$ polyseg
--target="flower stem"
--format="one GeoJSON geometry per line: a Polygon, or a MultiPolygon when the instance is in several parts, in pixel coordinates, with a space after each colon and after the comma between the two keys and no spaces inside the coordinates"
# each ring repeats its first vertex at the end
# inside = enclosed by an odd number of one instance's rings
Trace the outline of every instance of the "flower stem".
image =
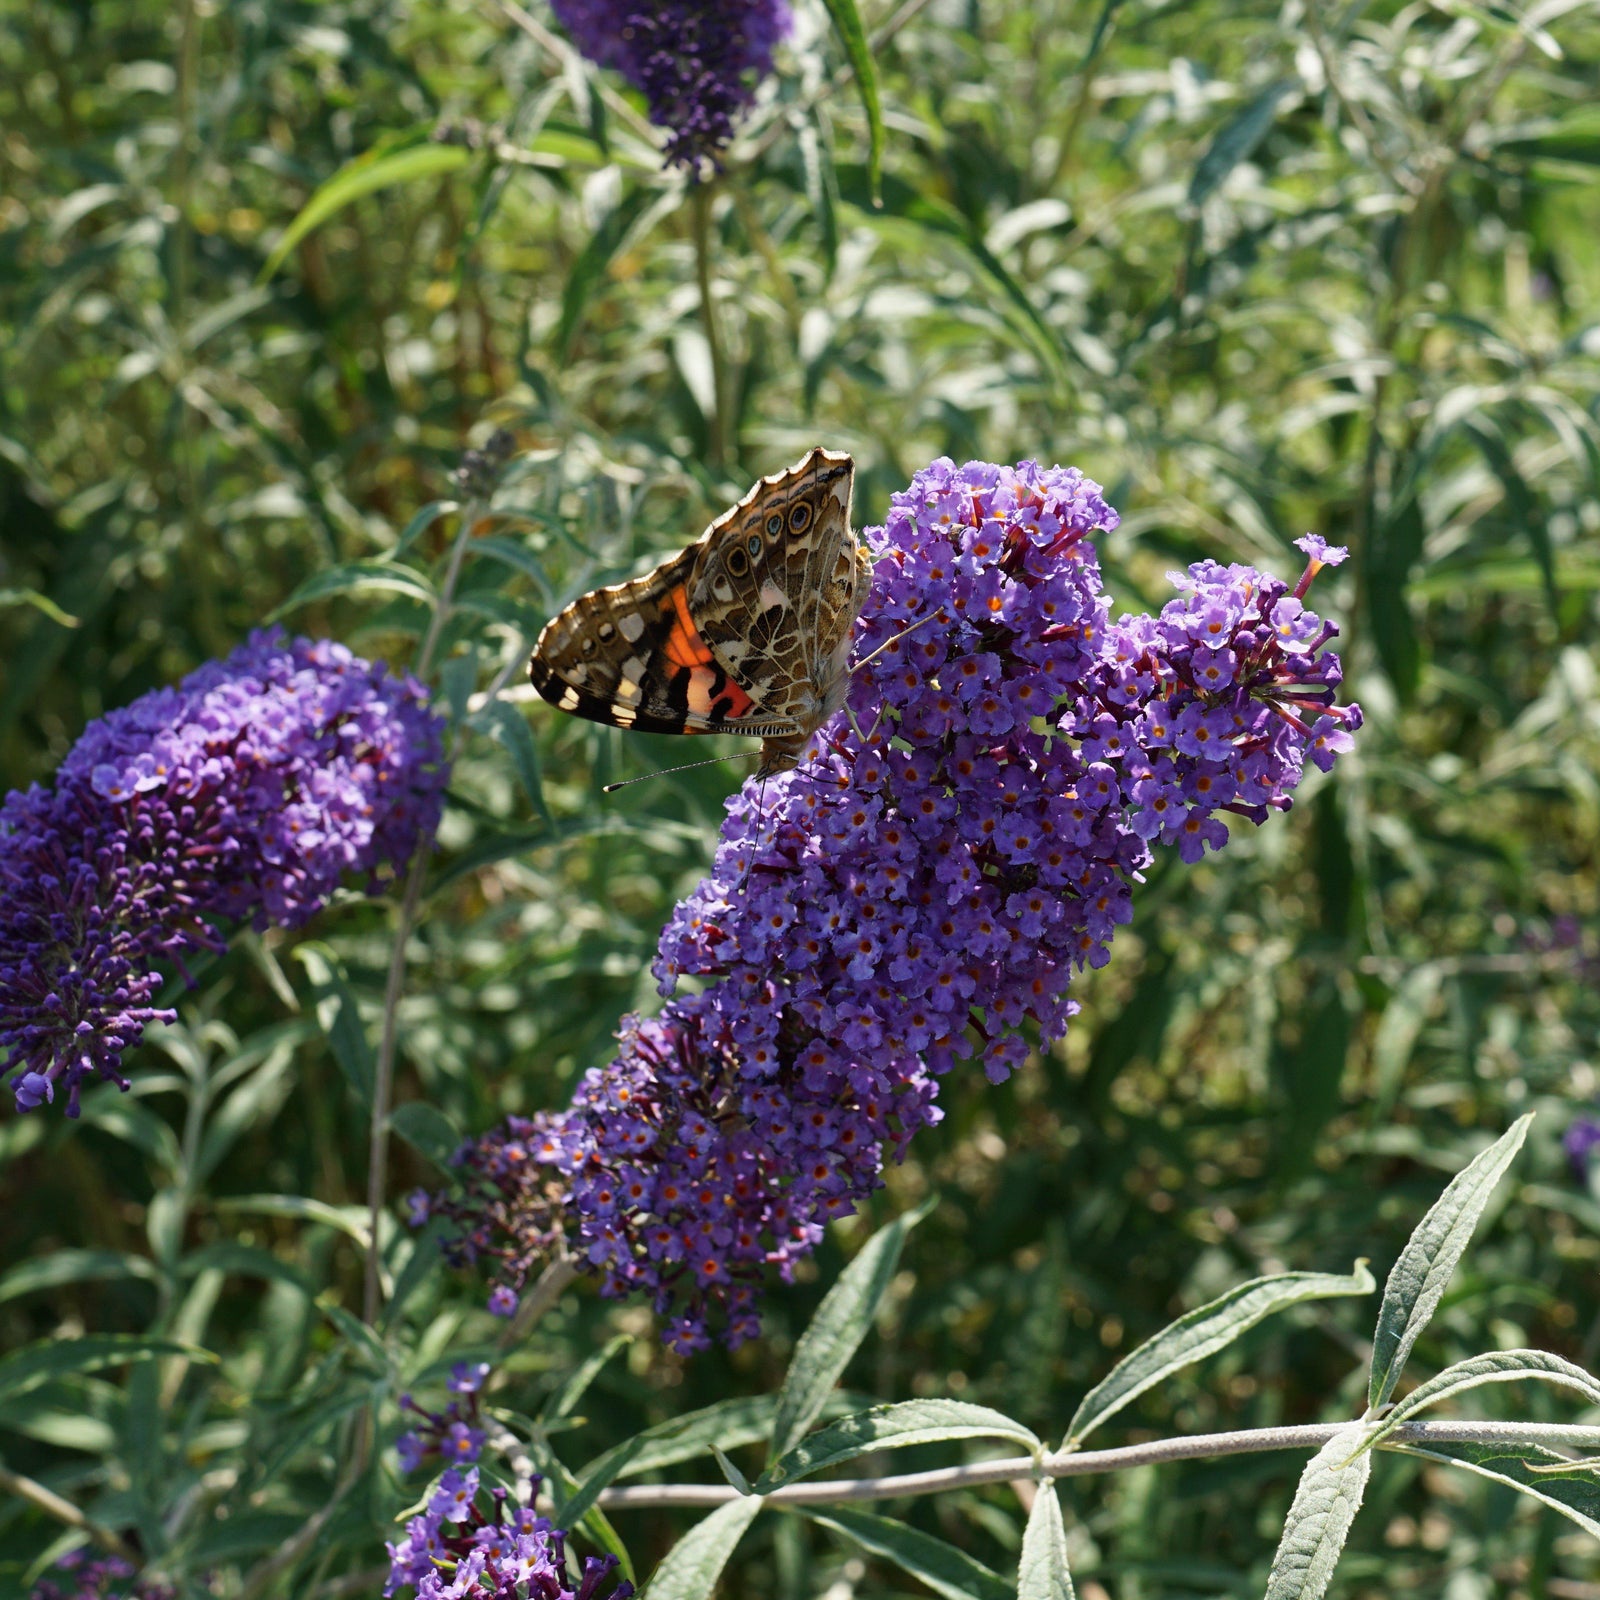
{"type": "Polygon", "coordinates": [[[85,1533],[96,1545],[109,1554],[115,1555],[135,1566],[141,1564],[140,1554],[126,1543],[112,1530],[95,1521],[79,1508],[36,1480],[0,1465],[0,1490],[27,1502],[44,1513],[69,1527],[85,1533]]]}
{"type": "MultiPolygon", "coordinates": [[[[382,1303],[380,1228],[388,1177],[389,1124],[398,1036],[398,1012],[404,989],[406,948],[417,917],[434,837],[431,830],[418,838],[407,873],[386,980],[381,1033],[374,1075],[369,1144],[368,1197],[368,1233],[362,1317],[369,1324],[375,1322],[382,1303]]],[[[419,678],[427,676],[448,617],[472,532],[486,509],[475,499],[462,508],[458,530],[428,630],[418,654],[414,671],[419,678]]]]}
{"type": "Polygon", "coordinates": [[[726,368],[713,296],[711,269],[711,184],[698,181],[693,187],[692,200],[693,232],[701,313],[711,363],[713,388],[713,413],[710,419],[710,453],[712,465],[721,471],[727,464],[730,441],[730,409],[726,368]]]}

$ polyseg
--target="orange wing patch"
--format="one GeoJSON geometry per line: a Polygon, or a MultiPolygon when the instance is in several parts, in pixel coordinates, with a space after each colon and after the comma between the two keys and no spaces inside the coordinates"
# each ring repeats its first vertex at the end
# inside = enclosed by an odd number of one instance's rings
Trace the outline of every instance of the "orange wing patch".
{"type": "Polygon", "coordinates": [[[663,655],[679,673],[686,675],[686,705],[690,715],[719,720],[742,717],[755,703],[716,663],[713,653],[696,628],[689,610],[685,586],[679,585],[670,591],[666,598],[674,614],[672,625],[662,650],[663,655]]]}
{"type": "Polygon", "coordinates": [[[675,615],[663,652],[674,666],[687,669],[710,665],[714,658],[711,650],[701,637],[693,622],[689,611],[685,586],[679,585],[669,592],[667,599],[675,615]]]}

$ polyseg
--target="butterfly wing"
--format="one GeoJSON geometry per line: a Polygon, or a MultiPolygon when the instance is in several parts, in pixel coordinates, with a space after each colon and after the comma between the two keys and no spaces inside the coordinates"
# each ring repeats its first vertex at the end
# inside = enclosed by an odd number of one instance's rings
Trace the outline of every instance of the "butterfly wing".
{"type": "Polygon", "coordinates": [[[688,603],[688,586],[702,550],[699,541],[643,577],[590,592],[571,603],[543,628],[530,661],[530,678],[538,693],[557,708],[593,721],[636,730],[665,733],[742,733],[762,736],[793,731],[791,723],[765,712],[717,659],[694,625],[688,603]]]}
{"type": "Polygon", "coordinates": [[[697,630],[724,669],[767,713],[788,719],[794,730],[809,734],[833,708],[833,692],[843,673],[852,623],[864,599],[869,575],[849,523],[854,461],[847,455],[817,448],[789,470],[762,479],[743,500],[711,525],[698,547],[702,553],[688,587],[688,605],[697,630]]]}

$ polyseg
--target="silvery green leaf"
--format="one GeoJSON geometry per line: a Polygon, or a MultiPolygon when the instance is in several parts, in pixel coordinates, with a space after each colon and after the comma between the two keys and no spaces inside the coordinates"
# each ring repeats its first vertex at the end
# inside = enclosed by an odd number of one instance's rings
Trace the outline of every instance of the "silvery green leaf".
{"type": "Polygon", "coordinates": [[[1347,1275],[1301,1272],[1259,1278],[1240,1285],[1177,1320],[1125,1357],[1081,1402],[1069,1426],[1064,1448],[1075,1447],[1096,1427],[1167,1376],[1222,1349],[1267,1316],[1307,1300],[1371,1293],[1375,1285],[1363,1259],[1347,1275]]]}
{"type": "Polygon", "coordinates": [[[815,1420],[853,1355],[867,1334],[896,1271],[906,1236],[932,1210],[933,1200],[893,1221],[868,1240],[827,1294],[797,1344],[779,1399],[768,1465],[796,1446],[815,1420]]]}
{"type": "Polygon", "coordinates": [[[1394,1446],[1407,1454],[1463,1468],[1514,1488],[1561,1513],[1595,1537],[1600,1539],[1600,1477],[1592,1465],[1566,1460],[1557,1452],[1539,1445],[1513,1443],[1444,1442],[1394,1446]]]}
{"type": "Polygon", "coordinates": [[[1019,1566],[1016,1600],[1076,1600],[1068,1562],[1065,1528],[1055,1482],[1047,1480],[1039,1484],[1024,1534],[1019,1566]]]}
{"type": "Polygon", "coordinates": [[[804,1514],[815,1522],[844,1534],[868,1553],[890,1561],[947,1600],[1012,1600],[1011,1586],[989,1568],[947,1542],[882,1515],[841,1507],[806,1509],[804,1514]]]}
{"type": "Polygon", "coordinates": [[[1415,1341],[1430,1320],[1492,1194],[1524,1140],[1533,1114],[1527,1113],[1453,1179],[1409,1239],[1387,1280],[1375,1332],[1368,1402],[1373,1410],[1389,1402],[1415,1341]]]}
{"type": "Polygon", "coordinates": [[[764,1505],[758,1496],[741,1497],[723,1505],[691,1529],[664,1558],[647,1584],[642,1600],[708,1600],[737,1543],[764,1505]]]}
{"type": "Polygon", "coordinates": [[[1287,1518],[1269,1577],[1265,1600],[1319,1600],[1329,1584],[1371,1472],[1372,1454],[1366,1446],[1368,1426],[1358,1422],[1341,1429],[1306,1466],[1287,1518]]]}
{"type": "Polygon", "coordinates": [[[578,1510],[564,1509],[564,1516],[581,1516],[596,1500],[601,1491],[617,1479],[707,1454],[713,1443],[726,1450],[766,1438],[776,1398],[768,1395],[733,1399],[685,1415],[641,1432],[604,1453],[585,1467],[569,1503],[578,1510]]]}
{"type": "Polygon", "coordinates": [[[1512,1350],[1487,1353],[1451,1366],[1406,1395],[1383,1419],[1374,1438],[1381,1440],[1400,1424],[1418,1416],[1425,1408],[1481,1385],[1535,1379],[1574,1389],[1592,1405],[1600,1405],[1600,1380],[1555,1354],[1536,1350],[1512,1350]]]}
{"type": "Polygon", "coordinates": [[[999,1412],[986,1407],[950,1400],[928,1399],[881,1406],[850,1416],[804,1440],[767,1469],[754,1487],[759,1494],[872,1450],[893,1449],[917,1444],[969,1438],[997,1438],[1017,1441],[1032,1453],[1041,1443],[1030,1430],[999,1412]]]}
{"type": "Polygon", "coordinates": [[[742,1471],[717,1445],[711,1444],[711,1452],[726,1480],[742,1497],[752,1493],[749,1481],[742,1471]]]}

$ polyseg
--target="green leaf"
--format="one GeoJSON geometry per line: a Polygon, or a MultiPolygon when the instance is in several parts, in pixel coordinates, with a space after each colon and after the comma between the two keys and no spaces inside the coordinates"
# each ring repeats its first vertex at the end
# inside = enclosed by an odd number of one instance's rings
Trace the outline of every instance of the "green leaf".
{"type": "Polygon", "coordinates": [[[1021,1424],[991,1408],[951,1400],[927,1399],[880,1406],[848,1417],[807,1438],[778,1459],[755,1484],[756,1492],[763,1493],[869,1451],[901,1448],[918,1444],[972,1438],[996,1438],[1017,1441],[1032,1454],[1041,1446],[1036,1436],[1021,1424]]]}
{"type": "Polygon", "coordinates": [[[563,293],[562,310],[553,341],[558,360],[565,360],[590,300],[605,277],[611,263],[635,225],[658,196],[641,184],[627,195],[601,222],[580,253],[568,277],[563,293]]]}
{"type": "Polygon", "coordinates": [[[1421,646],[1407,600],[1407,591],[1412,569],[1422,553],[1425,531],[1420,504],[1415,494],[1406,495],[1386,513],[1374,523],[1368,563],[1368,610],[1378,655],[1403,704],[1414,696],[1420,674],[1421,646]]]}
{"type": "Polygon", "coordinates": [[[319,941],[308,941],[295,947],[294,956],[305,968],[314,986],[315,1014],[342,1073],[364,1107],[370,1107],[375,1070],[374,1056],[342,963],[331,947],[319,941]]]}
{"type": "Polygon", "coordinates": [[[1600,1380],[1555,1354],[1539,1350],[1513,1350],[1487,1353],[1450,1366],[1406,1395],[1382,1420],[1374,1436],[1374,1442],[1382,1441],[1400,1424],[1413,1419],[1430,1406],[1485,1384],[1537,1380],[1576,1390],[1592,1405],[1600,1405],[1600,1380]]]}
{"type": "Polygon", "coordinates": [[[386,592],[399,593],[432,605],[436,598],[434,588],[423,575],[404,565],[379,559],[365,559],[340,564],[320,570],[297,586],[291,595],[270,612],[266,621],[276,621],[305,604],[339,595],[386,592]]]}
{"type": "Polygon", "coordinates": [[[1375,1410],[1389,1402],[1414,1343],[1430,1320],[1492,1194],[1525,1139],[1533,1114],[1527,1113],[1455,1177],[1413,1233],[1388,1277],[1375,1331],[1368,1404],[1375,1410]]]}
{"type": "Polygon", "coordinates": [[[817,1416],[870,1328],[898,1266],[904,1242],[911,1229],[927,1216],[936,1202],[930,1200],[915,1211],[894,1220],[868,1241],[829,1291],[798,1342],[779,1399],[768,1465],[797,1445],[817,1416]]]}
{"type": "Polygon", "coordinates": [[[462,1135],[448,1116],[441,1110],[425,1101],[412,1101],[396,1106],[390,1114],[389,1121],[393,1130],[417,1151],[441,1168],[447,1167],[450,1158],[462,1144],[462,1135]]]}
{"type": "Polygon", "coordinates": [[[1219,130],[1197,165],[1188,192],[1189,205],[1199,207],[1222,184],[1235,167],[1251,155],[1269,132],[1276,118],[1279,104],[1290,92],[1299,88],[1299,79],[1283,77],[1263,90],[1219,130]]]}
{"type": "Polygon", "coordinates": [[[183,1258],[180,1270],[185,1277],[212,1270],[287,1284],[309,1298],[315,1299],[316,1287],[301,1269],[262,1248],[232,1241],[223,1241],[199,1248],[183,1258]]]}
{"type": "Polygon", "coordinates": [[[743,1497],[752,1493],[751,1486],[746,1476],[723,1450],[714,1444],[711,1447],[711,1453],[726,1481],[743,1497]]]}
{"type": "Polygon", "coordinates": [[[51,1289],[78,1282],[127,1280],[158,1281],[160,1274],[145,1257],[107,1250],[57,1249],[48,1254],[20,1264],[0,1278],[0,1303],[43,1289],[51,1289]]]}
{"type": "Polygon", "coordinates": [[[312,1198],[293,1195],[257,1194],[238,1197],[220,1197],[213,1202],[218,1210],[291,1218],[331,1227],[345,1234],[365,1249],[368,1236],[368,1212],[364,1206],[336,1207],[312,1198]]]}
{"type": "Polygon", "coordinates": [[[1177,1320],[1128,1355],[1081,1402],[1069,1426],[1063,1449],[1076,1448],[1089,1433],[1140,1395],[1175,1372],[1222,1349],[1270,1315],[1305,1301],[1371,1293],[1376,1286],[1364,1260],[1359,1260],[1348,1275],[1302,1272],[1274,1275],[1247,1281],[1177,1320]]]}
{"type": "Polygon", "coordinates": [[[451,500],[433,501],[419,509],[410,519],[390,555],[391,560],[400,556],[419,540],[423,534],[441,518],[461,509],[459,503],[451,500]]]}
{"type": "Polygon", "coordinates": [[[633,1342],[633,1335],[619,1334],[612,1337],[603,1347],[586,1358],[550,1397],[541,1411],[541,1420],[548,1424],[571,1415],[592,1382],[612,1356],[633,1342]]]}
{"type": "Polygon", "coordinates": [[[8,1398],[52,1379],[171,1356],[181,1356],[196,1362],[215,1363],[219,1358],[204,1348],[173,1339],[115,1334],[96,1334],[73,1339],[51,1337],[30,1344],[0,1360],[0,1398],[8,1398]]]}
{"type": "Polygon", "coordinates": [[[949,1543],[881,1515],[841,1507],[815,1508],[801,1508],[808,1519],[842,1534],[874,1556],[890,1561],[947,1600],[1013,1600],[1012,1589],[997,1573],[949,1543]]]}
{"type": "Polygon", "coordinates": [[[393,185],[459,170],[470,162],[473,154],[463,146],[431,142],[427,129],[410,131],[380,143],[351,161],[318,188],[283,233],[264,263],[257,282],[269,281],[299,242],[354,200],[393,185]]]}
{"type": "Polygon", "coordinates": [[[868,181],[873,204],[881,204],[881,173],[885,134],[877,73],[869,41],[854,0],[824,0],[836,32],[851,64],[867,119],[869,132],[868,181]]]}
{"type": "Polygon", "coordinates": [[[713,1444],[725,1450],[767,1438],[778,1397],[764,1395],[732,1399],[692,1412],[649,1429],[616,1446],[588,1464],[572,1497],[562,1508],[563,1517],[580,1518],[602,1490],[617,1479],[708,1454],[713,1444]]]}
{"type": "Polygon", "coordinates": [[[0,609],[22,605],[30,606],[61,626],[74,629],[79,626],[79,619],[69,614],[48,597],[32,589],[24,588],[0,588],[0,609]]]}
{"type": "Polygon", "coordinates": [[[1055,1482],[1047,1479],[1039,1484],[1024,1534],[1019,1566],[1016,1600],[1076,1600],[1069,1567],[1065,1529],[1055,1482]]]}
{"type": "Polygon", "coordinates": [[[741,1497],[723,1506],[695,1526],[669,1552],[650,1579],[640,1600],[710,1600],[717,1581],[738,1542],[764,1504],[758,1496],[741,1497]]]}
{"type": "Polygon", "coordinates": [[[1595,1537],[1600,1539],[1600,1477],[1591,1469],[1570,1462],[1554,1450],[1532,1444],[1500,1443],[1438,1442],[1424,1446],[1408,1444],[1391,1446],[1402,1453],[1464,1468],[1486,1478],[1511,1487],[1560,1512],[1595,1537]]]}
{"type": "Polygon", "coordinates": [[[1402,979],[1384,1009],[1373,1038],[1372,1058],[1375,1087],[1373,1122],[1379,1126],[1386,1122],[1399,1094],[1416,1042],[1442,987],[1443,969],[1437,962],[1423,962],[1402,979]]]}
{"type": "Polygon", "coordinates": [[[553,827],[554,823],[543,793],[541,764],[537,744],[526,718],[519,708],[503,700],[496,699],[473,718],[474,725],[486,729],[504,746],[511,759],[530,802],[546,827],[553,827]]]}
{"type": "Polygon", "coordinates": [[[1327,1589],[1370,1476],[1373,1454],[1365,1447],[1366,1425],[1358,1422],[1341,1429],[1306,1466],[1286,1521],[1269,1578],[1265,1600],[1317,1600],[1327,1589]]]}

